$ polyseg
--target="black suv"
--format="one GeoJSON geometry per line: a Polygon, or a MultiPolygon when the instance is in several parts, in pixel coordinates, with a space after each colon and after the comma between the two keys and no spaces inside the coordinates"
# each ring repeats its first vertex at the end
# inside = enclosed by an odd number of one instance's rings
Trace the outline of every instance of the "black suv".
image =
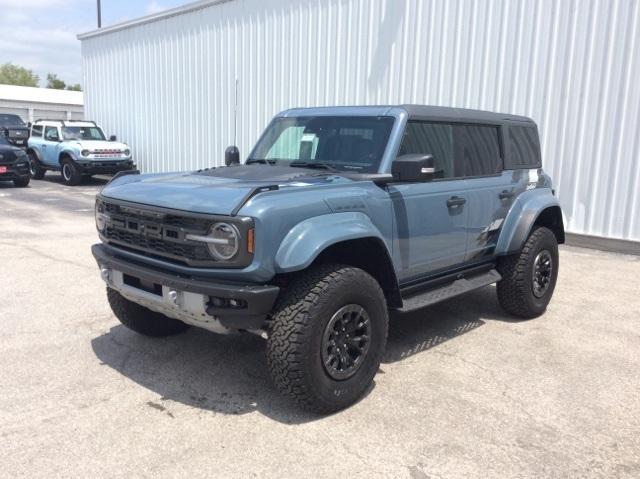
{"type": "Polygon", "coordinates": [[[0,137],[4,137],[11,145],[26,149],[29,135],[29,128],[19,116],[15,114],[8,114],[0,113],[0,137]]]}
{"type": "Polygon", "coordinates": [[[13,145],[8,141],[6,137],[0,136],[0,181],[13,181],[14,185],[18,187],[27,187],[30,181],[28,157],[24,150],[13,145]]]}

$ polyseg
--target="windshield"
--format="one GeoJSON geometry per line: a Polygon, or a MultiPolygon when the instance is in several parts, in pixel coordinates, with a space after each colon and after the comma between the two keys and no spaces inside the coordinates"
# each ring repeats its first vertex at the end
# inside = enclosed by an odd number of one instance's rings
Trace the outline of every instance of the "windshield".
{"type": "Polygon", "coordinates": [[[0,126],[19,126],[23,127],[26,126],[22,119],[18,115],[12,114],[0,114],[0,126]]]}
{"type": "Polygon", "coordinates": [[[82,126],[84,127],[62,127],[62,135],[64,140],[97,140],[101,141],[105,140],[104,135],[100,128],[96,127],[82,126]]]}
{"type": "Polygon", "coordinates": [[[255,147],[247,163],[263,162],[261,163],[296,166],[325,166],[332,169],[368,173],[377,172],[394,122],[394,117],[337,117],[319,116],[312,117],[278,118],[273,120],[255,147]]]}

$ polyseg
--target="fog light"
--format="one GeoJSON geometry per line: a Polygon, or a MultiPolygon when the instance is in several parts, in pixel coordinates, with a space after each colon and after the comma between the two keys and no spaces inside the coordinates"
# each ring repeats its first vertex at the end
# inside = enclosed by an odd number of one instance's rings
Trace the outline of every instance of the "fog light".
{"type": "Polygon", "coordinates": [[[215,297],[211,297],[211,301],[213,306],[219,308],[226,307],[227,303],[227,300],[224,298],[215,297]]]}
{"type": "Polygon", "coordinates": [[[110,271],[108,268],[102,267],[100,270],[100,274],[102,279],[106,282],[109,282],[110,276],[110,271]]]}

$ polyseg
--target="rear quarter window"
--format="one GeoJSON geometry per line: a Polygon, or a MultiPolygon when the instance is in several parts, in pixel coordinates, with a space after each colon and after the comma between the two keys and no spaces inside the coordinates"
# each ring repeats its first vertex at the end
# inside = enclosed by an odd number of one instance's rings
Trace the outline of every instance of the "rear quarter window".
{"type": "Polygon", "coordinates": [[[508,168],[513,169],[536,168],[541,166],[541,159],[540,146],[537,128],[531,127],[509,126],[508,131],[509,155],[508,168]]]}

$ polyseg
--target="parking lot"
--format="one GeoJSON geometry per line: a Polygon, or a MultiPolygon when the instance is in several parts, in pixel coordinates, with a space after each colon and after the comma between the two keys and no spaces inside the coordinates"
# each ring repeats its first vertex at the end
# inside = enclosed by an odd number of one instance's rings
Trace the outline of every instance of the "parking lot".
{"type": "Polygon", "coordinates": [[[303,414],[275,391],[267,374],[263,340],[253,335],[221,336],[193,328],[185,334],[167,339],[152,339],[136,335],[119,324],[108,307],[103,284],[89,249],[97,239],[93,216],[93,197],[105,181],[99,180],[72,189],[63,185],[58,175],[51,174],[21,190],[0,182],[0,292],[0,461],[3,477],[183,477],[404,477],[409,478],[498,477],[639,477],[640,469],[640,258],[563,246],[558,288],[547,314],[536,320],[519,322],[503,315],[492,286],[410,315],[393,317],[386,356],[369,394],[354,407],[326,418],[303,414]]]}

